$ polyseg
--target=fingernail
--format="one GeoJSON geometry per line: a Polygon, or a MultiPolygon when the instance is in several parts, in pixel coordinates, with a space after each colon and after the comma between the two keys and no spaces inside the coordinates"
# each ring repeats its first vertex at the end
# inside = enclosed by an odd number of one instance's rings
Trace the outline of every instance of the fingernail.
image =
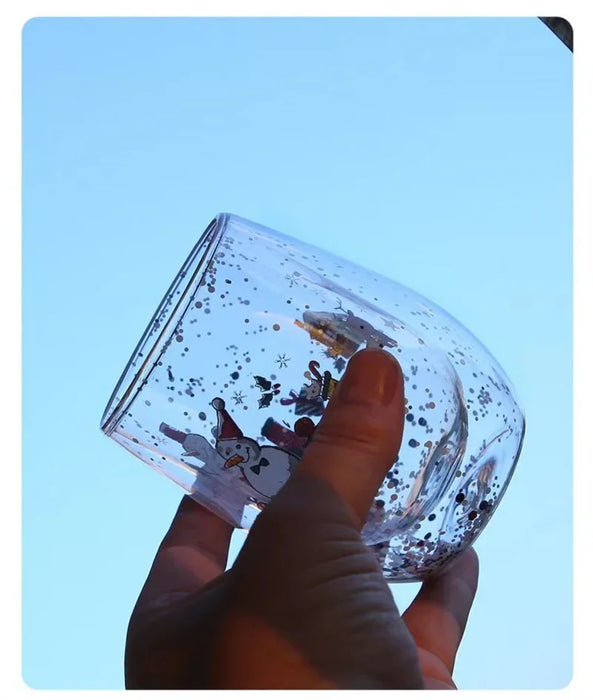
{"type": "Polygon", "coordinates": [[[401,381],[400,375],[401,371],[396,359],[387,352],[379,350],[365,350],[353,356],[348,365],[344,376],[340,382],[338,393],[340,402],[373,405],[378,403],[388,407],[395,400],[401,381]]]}

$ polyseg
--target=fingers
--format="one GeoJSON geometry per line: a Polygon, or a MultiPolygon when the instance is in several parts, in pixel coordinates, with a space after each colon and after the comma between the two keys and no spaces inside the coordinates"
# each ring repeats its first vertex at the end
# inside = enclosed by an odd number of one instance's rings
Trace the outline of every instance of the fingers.
{"type": "Polygon", "coordinates": [[[434,655],[441,661],[452,675],[456,656],[476,592],[478,579],[478,558],[476,552],[471,548],[463,554],[455,564],[441,575],[424,582],[418,594],[402,618],[414,638],[419,649],[434,655]]]}
{"type": "Polygon", "coordinates": [[[138,601],[137,607],[148,607],[164,605],[181,596],[199,589],[221,574],[225,569],[233,527],[186,495],[182,500],[170,527],[157,552],[151,569],[138,601]]]}
{"type": "Polygon", "coordinates": [[[359,527],[364,523],[373,499],[389,468],[395,460],[401,444],[404,421],[404,382],[401,368],[393,356],[382,350],[366,349],[353,356],[315,432],[314,437],[297,469],[297,473],[312,475],[329,485],[353,512],[359,527]]]}

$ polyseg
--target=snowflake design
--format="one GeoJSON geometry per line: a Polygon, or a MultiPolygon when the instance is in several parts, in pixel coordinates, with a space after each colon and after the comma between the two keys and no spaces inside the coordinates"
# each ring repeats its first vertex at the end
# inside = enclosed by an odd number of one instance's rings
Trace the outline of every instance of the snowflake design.
{"type": "Polygon", "coordinates": [[[232,397],[235,401],[235,405],[243,404],[243,400],[246,398],[245,395],[240,392],[235,392],[232,397]]]}
{"type": "Polygon", "coordinates": [[[274,361],[279,365],[279,369],[280,368],[286,367],[288,363],[290,360],[290,358],[287,358],[285,354],[282,354],[278,356],[278,358],[274,361]]]}
{"type": "Polygon", "coordinates": [[[396,325],[394,321],[390,319],[387,319],[383,318],[384,324],[390,329],[395,331],[400,330],[400,326],[396,325]]]}
{"type": "Polygon", "coordinates": [[[286,275],[286,278],[289,282],[289,287],[292,288],[295,284],[299,284],[297,278],[300,277],[300,273],[298,271],[294,271],[291,275],[286,275]]]}

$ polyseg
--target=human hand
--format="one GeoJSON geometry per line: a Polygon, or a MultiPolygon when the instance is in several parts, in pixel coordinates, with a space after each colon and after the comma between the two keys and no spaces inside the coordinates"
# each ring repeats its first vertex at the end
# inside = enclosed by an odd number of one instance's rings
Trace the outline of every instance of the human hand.
{"type": "Polygon", "coordinates": [[[404,421],[403,377],[398,363],[384,350],[365,350],[353,356],[297,470],[255,522],[231,570],[224,572],[233,527],[185,496],[158,552],[129,622],[124,666],[127,688],[184,689],[201,688],[260,689],[305,689],[454,688],[453,665],[477,587],[478,561],[472,548],[442,575],[426,581],[408,610],[401,617],[375,558],[360,538],[360,530],[375,496],[400,447],[404,421]]]}

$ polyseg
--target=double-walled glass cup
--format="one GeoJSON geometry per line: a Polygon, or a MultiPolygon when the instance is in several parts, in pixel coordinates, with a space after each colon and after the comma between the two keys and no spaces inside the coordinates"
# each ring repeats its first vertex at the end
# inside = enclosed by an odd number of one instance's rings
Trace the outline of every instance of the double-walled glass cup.
{"type": "Polygon", "coordinates": [[[212,221],[188,257],[151,320],[110,398],[101,423],[102,430],[127,450],[184,488],[193,498],[235,526],[248,529],[295,469],[352,354],[366,347],[380,347],[395,355],[405,377],[406,417],[401,449],[377,494],[361,536],[374,552],[388,581],[420,580],[444,567],[471,544],[488,523],[508,484],[521,451],[525,420],[506,375],[482,344],[445,311],[408,288],[324,251],[234,215],[221,214],[212,221]]]}

